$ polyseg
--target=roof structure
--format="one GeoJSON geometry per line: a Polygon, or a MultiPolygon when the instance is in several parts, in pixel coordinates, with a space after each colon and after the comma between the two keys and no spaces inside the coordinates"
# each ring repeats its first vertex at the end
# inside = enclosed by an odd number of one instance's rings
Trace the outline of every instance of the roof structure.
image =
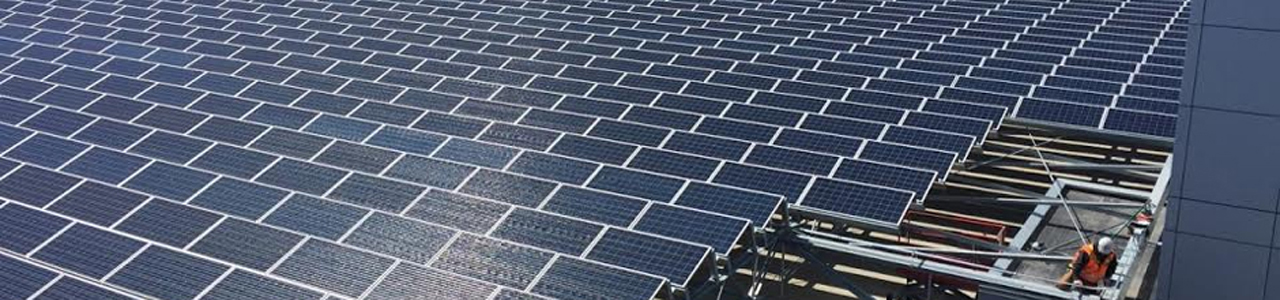
{"type": "Polygon", "coordinates": [[[263,0],[105,0],[0,1],[0,279],[0,289],[37,297],[196,299],[649,299],[715,279],[717,260],[756,244],[751,240],[771,226],[786,226],[792,215],[894,229],[1006,122],[1161,140],[1173,137],[1185,34],[1185,3],[1168,1],[1042,0],[755,1],[263,0]]]}

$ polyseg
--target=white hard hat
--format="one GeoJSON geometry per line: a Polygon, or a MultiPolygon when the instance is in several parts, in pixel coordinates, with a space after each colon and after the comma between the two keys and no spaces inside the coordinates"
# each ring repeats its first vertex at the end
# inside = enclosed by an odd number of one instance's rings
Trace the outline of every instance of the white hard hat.
{"type": "Polygon", "coordinates": [[[1101,237],[1096,244],[1097,251],[1102,254],[1110,254],[1112,251],[1112,239],[1108,237],[1101,237]]]}

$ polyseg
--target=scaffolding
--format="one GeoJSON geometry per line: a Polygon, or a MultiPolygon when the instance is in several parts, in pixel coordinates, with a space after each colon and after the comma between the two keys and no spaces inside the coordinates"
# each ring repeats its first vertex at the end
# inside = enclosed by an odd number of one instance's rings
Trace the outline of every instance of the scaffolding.
{"type": "MultiPolygon", "coordinates": [[[[733,255],[723,256],[715,274],[708,283],[673,294],[672,299],[789,299],[782,295],[767,295],[771,284],[787,285],[802,268],[819,274],[826,282],[838,286],[856,299],[877,299],[862,283],[851,279],[817,253],[834,253],[870,264],[895,266],[906,280],[890,299],[1082,299],[1087,295],[1107,300],[1123,299],[1133,283],[1134,272],[1142,266],[1142,254],[1152,246],[1151,229],[1133,227],[1130,221],[1139,214],[1160,213],[1173,155],[1165,153],[1160,163],[1104,155],[1100,158],[1082,159],[1044,148],[1069,140],[1061,136],[1046,138],[1035,135],[1041,127],[1014,133],[997,133],[996,136],[1013,137],[1028,143],[1019,148],[993,141],[983,147],[1000,148],[978,160],[970,160],[958,168],[962,173],[983,169],[1022,170],[1045,177],[1044,183],[991,180],[983,176],[957,176],[948,184],[987,192],[983,194],[942,193],[928,197],[929,203],[946,204],[1031,207],[1021,224],[1010,226],[997,222],[937,212],[922,206],[912,208],[906,221],[897,228],[887,229],[881,224],[856,224],[829,222],[802,214],[792,215],[783,210],[772,225],[756,229],[750,242],[733,255]],[[1064,266],[1073,256],[1062,252],[1101,236],[1118,234],[1126,229],[1115,275],[1102,287],[1075,286],[1066,291],[1055,287],[1057,276],[1033,275],[1020,272],[1018,264],[1031,262],[1064,266]],[[1035,240],[1051,223],[1050,217],[1066,215],[1074,238],[1047,245],[1035,240]],[[1080,210],[1131,213],[1116,224],[1081,224],[1080,210]],[[1127,201],[1080,200],[1068,197],[1068,192],[1083,192],[1127,201]],[[950,230],[911,220],[940,221],[970,230],[950,230]],[[1072,174],[1099,174],[1119,180],[1089,180],[1072,174]],[[736,277],[743,274],[751,281],[745,286],[727,284],[736,277]],[[869,237],[875,234],[897,236],[895,241],[869,237]],[[929,243],[943,243],[954,247],[918,246],[929,243]],[[1018,185],[1041,187],[1042,193],[1018,185]],[[1132,182],[1151,183],[1146,189],[1132,182]]],[[[1136,147],[1113,146],[1114,137],[1098,139],[1091,131],[1087,140],[1103,140],[1112,145],[1108,151],[1142,153],[1143,149],[1136,147]]],[[[1165,149],[1170,141],[1154,139],[1140,141],[1137,145],[1165,149]]],[[[1064,131],[1079,134],[1080,129],[1064,131]]]]}

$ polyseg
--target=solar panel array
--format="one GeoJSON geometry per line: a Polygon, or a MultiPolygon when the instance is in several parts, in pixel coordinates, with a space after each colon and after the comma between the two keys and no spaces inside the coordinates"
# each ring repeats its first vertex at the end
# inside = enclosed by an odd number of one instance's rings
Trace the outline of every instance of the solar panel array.
{"type": "Polygon", "coordinates": [[[651,299],[664,285],[696,285],[715,255],[729,253],[754,226],[764,226],[787,202],[838,218],[893,225],[1006,117],[1171,137],[1185,29],[1185,2],[1070,0],[736,1],[280,0],[96,1],[92,0],[0,1],[0,279],[0,294],[43,299],[503,299],[651,299]]]}

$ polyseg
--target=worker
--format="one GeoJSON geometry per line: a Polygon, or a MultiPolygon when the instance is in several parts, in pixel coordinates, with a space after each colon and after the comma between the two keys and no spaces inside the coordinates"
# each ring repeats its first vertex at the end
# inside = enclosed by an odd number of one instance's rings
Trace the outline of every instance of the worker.
{"type": "Polygon", "coordinates": [[[1113,243],[1112,239],[1108,237],[1102,237],[1094,243],[1083,245],[1075,254],[1074,260],[1068,267],[1068,272],[1062,276],[1057,286],[1065,291],[1073,283],[1078,286],[1087,286],[1094,287],[1102,285],[1104,281],[1111,277],[1117,265],[1117,255],[1112,251],[1113,243]]]}

